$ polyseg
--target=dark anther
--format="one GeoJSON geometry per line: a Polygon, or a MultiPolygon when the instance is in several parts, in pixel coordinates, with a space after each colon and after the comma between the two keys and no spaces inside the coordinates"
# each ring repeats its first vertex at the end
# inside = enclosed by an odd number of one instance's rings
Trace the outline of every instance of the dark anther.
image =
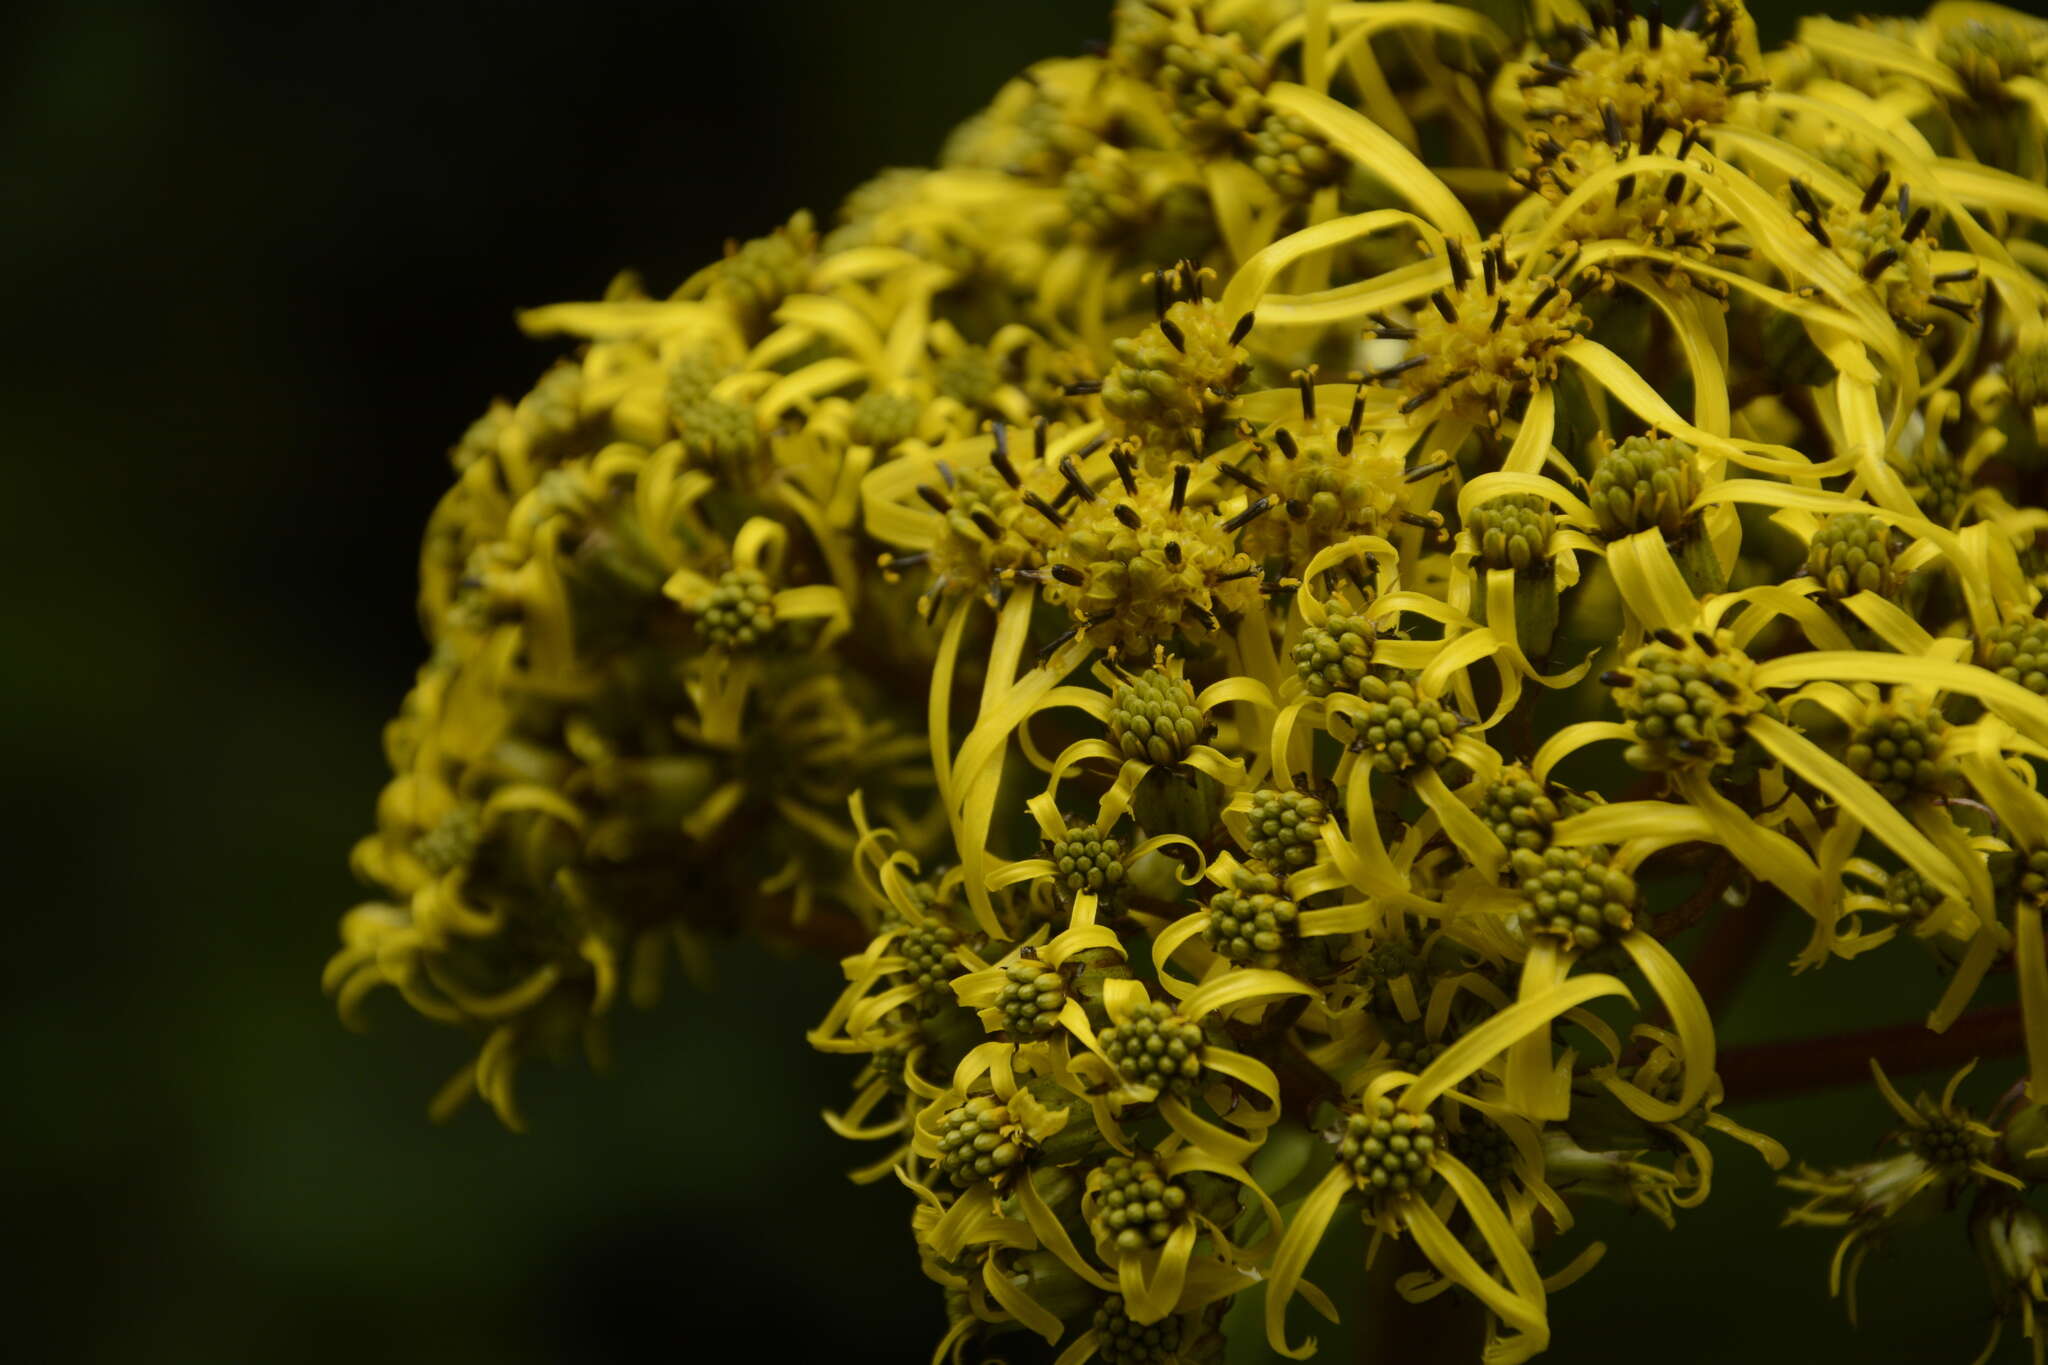
{"type": "Polygon", "coordinates": [[[950,513],[953,505],[941,490],[930,485],[919,485],[917,489],[918,495],[935,510],[942,514],[950,513]]]}
{"type": "Polygon", "coordinates": [[[1682,132],[1680,143],[1676,152],[1676,159],[1682,162],[1686,160],[1692,148],[1699,143],[1701,136],[1701,126],[1695,122],[1686,126],[1682,132]]]}
{"type": "Polygon", "coordinates": [[[1865,281],[1873,281],[1899,259],[1900,254],[1896,248],[1886,248],[1867,259],[1860,272],[1865,281]]]}
{"type": "Polygon", "coordinates": [[[1163,318],[1157,323],[1162,333],[1175,349],[1184,353],[1186,349],[1184,336],[1179,326],[1169,320],[1163,318]]]}
{"type": "Polygon", "coordinates": [[[1680,202],[1687,184],[1687,178],[1683,173],[1673,172],[1666,185],[1663,196],[1667,204],[1676,205],[1680,202]]]}
{"type": "Polygon", "coordinates": [[[1037,493],[1027,491],[1022,496],[1023,502],[1046,519],[1055,527],[1064,528],[1066,524],[1063,516],[1037,493]]]}
{"type": "Polygon", "coordinates": [[[1496,290],[1498,282],[1498,262],[1495,247],[1490,244],[1482,248],[1482,276],[1486,293],[1491,296],[1496,290]]]}
{"type": "Polygon", "coordinates": [[[1662,116],[1653,108],[1644,110],[1641,122],[1639,146],[1644,153],[1655,153],[1667,126],[1662,116]]]}
{"type": "Polygon", "coordinates": [[[1527,308],[1528,315],[1533,317],[1541,312],[1557,293],[1560,287],[1559,278],[1553,277],[1550,282],[1538,293],[1527,308]]]}
{"type": "Polygon", "coordinates": [[[1217,584],[1259,577],[1261,573],[1260,569],[1255,566],[1220,576],[1212,581],[1217,584]]]}
{"type": "Polygon", "coordinates": [[[1164,320],[1172,301],[1171,290],[1167,270],[1154,271],[1152,279],[1154,290],[1155,314],[1158,319],[1164,320]]]}
{"type": "Polygon", "coordinates": [[[1437,459],[1411,468],[1403,473],[1403,483],[1415,483],[1438,474],[1449,468],[1451,462],[1447,459],[1437,459]]]}
{"type": "Polygon", "coordinates": [[[1089,380],[1071,383],[1064,386],[1064,393],[1068,396],[1073,397],[1094,395],[1101,393],[1102,385],[1100,381],[1089,380]]]}
{"type": "Polygon", "coordinates": [[[1944,272],[1933,276],[1933,282],[1938,284],[1961,283],[1975,280],[1979,274],[1979,268],[1972,266],[1952,271],[1944,272]]]}
{"type": "Polygon", "coordinates": [[[1274,500],[1270,497],[1262,496],[1251,503],[1244,509],[1223,523],[1221,529],[1227,533],[1234,533],[1258,518],[1271,509],[1274,500]]]}
{"type": "Polygon", "coordinates": [[[1660,48],[1664,23],[1661,0],[1651,0],[1647,13],[1647,45],[1652,51],[1660,48]]]}
{"type": "Polygon", "coordinates": [[[1002,529],[989,512],[981,508],[977,508],[970,513],[970,518],[978,529],[991,541],[999,541],[1002,537],[1002,529]]]}
{"type": "MultiPolygon", "coordinates": [[[[1004,481],[1013,489],[1021,486],[1021,479],[1000,437],[990,457],[990,464],[1004,481]]],[[[999,433],[1002,429],[999,424],[996,429],[999,433]]]]}
{"type": "Polygon", "coordinates": [[[1121,445],[1111,448],[1110,459],[1128,496],[1136,497],[1138,491],[1137,486],[1135,464],[1127,448],[1121,445]]]}
{"type": "Polygon", "coordinates": [[[1347,426],[1338,429],[1335,438],[1335,442],[1338,453],[1342,456],[1349,456],[1352,452],[1354,445],[1356,433],[1354,428],[1347,426]]]}
{"type": "Polygon", "coordinates": [[[1611,669],[1605,671],[1600,675],[1599,680],[1603,685],[1612,688],[1627,686],[1633,682],[1633,678],[1630,673],[1620,670],[1611,669]]]}
{"type": "Polygon", "coordinates": [[[1763,79],[1755,79],[1728,84],[1727,91],[1732,96],[1761,91],[1768,88],[1770,81],[1763,79]]]}
{"type": "Polygon", "coordinates": [[[1729,244],[1716,242],[1712,249],[1715,254],[1740,259],[1748,259],[1752,253],[1752,247],[1747,244],[1729,244]]]}
{"type": "Polygon", "coordinates": [[[1624,134],[1617,111],[1611,101],[1603,101],[1601,111],[1603,135],[1611,147],[1619,148],[1624,140],[1624,134]]]}
{"type": "Polygon", "coordinates": [[[1131,530],[1138,530],[1142,528],[1142,519],[1135,509],[1124,503],[1118,503],[1112,511],[1119,522],[1131,530]]]}
{"type": "Polygon", "coordinates": [[[1073,456],[1069,455],[1060,461],[1058,468],[1066,482],[1083,501],[1092,502],[1097,501],[1097,494],[1082,476],[1073,456]]]}
{"type": "Polygon", "coordinates": [[[1187,609],[1201,621],[1206,628],[1212,631],[1219,629],[1220,622],[1213,612],[1197,604],[1189,603],[1187,609]]]}
{"type": "Polygon", "coordinates": [[[1285,457],[1291,460],[1299,457],[1299,449],[1298,444],[1291,432],[1284,428],[1276,428],[1273,433],[1274,440],[1285,457]]]}
{"type": "Polygon", "coordinates": [[[1965,302],[1939,295],[1930,295],[1927,300],[1929,304],[1943,309],[1967,321],[1974,321],[1976,317],[1975,307],[1965,302]]]}
{"type": "Polygon", "coordinates": [[[1915,211],[1902,230],[1901,237],[1902,242],[1909,243],[1916,239],[1927,226],[1931,216],[1931,206],[1923,205],[1915,211]]]}
{"type": "Polygon", "coordinates": [[[1374,372],[1368,378],[1370,382],[1379,383],[1427,363],[1427,357],[1419,355],[1412,355],[1374,372]]]}
{"type": "Polygon", "coordinates": [[[1658,628],[1652,632],[1653,637],[1660,643],[1675,650],[1684,648],[1685,641],[1676,631],[1668,628],[1658,628]]]}
{"type": "Polygon", "coordinates": [[[1425,391],[1412,397],[1402,404],[1399,411],[1402,415],[1411,414],[1451,385],[1466,377],[1470,372],[1469,367],[1451,373],[1443,377],[1436,385],[1425,391]]]}
{"type": "Polygon", "coordinates": [[[1184,463],[1176,467],[1173,474],[1173,487],[1170,504],[1171,508],[1174,512],[1179,512],[1183,508],[1192,468],[1184,463]]]}
{"type": "Polygon", "coordinates": [[[1169,541],[1164,548],[1164,554],[1169,563],[1178,567],[1182,562],[1182,551],[1178,541],[1169,541]]]}
{"type": "Polygon", "coordinates": [[[1219,475],[1238,483],[1256,493],[1262,493],[1266,491],[1262,482],[1254,476],[1239,467],[1220,462],[1216,467],[1219,475]]]}
{"type": "Polygon", "coordinates": [[[1448,240],[1445,244],[1446,254],[1450,270],[1453,289],[1463,290],[1469,281],[1470,277],[1469,263],[1463,249],[1457,242],[1448,240]]]}
{"type": "Polygon", "coordinates": [[[1877,207],[1890,183],[1891,175],[1889,169],[1880,169],[1867,187],[1859,205],[1859,211],[1867,214],[1877,207]]]}
{"type": "Polygon", "coordinates": [[[1229,336],[1229,345],[1236,346],[1241,344],[1253,328],[1255,324],[1255,314],[1248,312],[1237,320],[1229,336]]]}
{"type": "Polygon", "coordinates": [[[1458,320],[1458,314],[1450,299],[1443,291],[1439,290],[1431,294],[1430,301],[1446,322],[1455,324],[1458,320]]]}
{"type": "Polygon", "coordinates": [[[1499,300],[1488,330],[1497,333],[1506,320],[1509,310],[1509,304],[1507,299],[1504,297],[1499,300]]]}
{"type": "Polygon", "coordinates": [[[1724,678],[1709,676],[1707,680],[1708,684],[1714,691],[1725,699],[1733,700],[1739,696],[1740,688],[1730,680],[1724,678]]]}
{"type": "Polygon", "coordinates": [[[1823,216],[1819,205],[1805,181],[1794,179],[1789,182],[1790,191],[1801,207],[1812,217],[1817,220],[1823,216]]]}
{"type": "Polygon", "coordinates": [[[1364,413],[1363,383],[1361,382],[1354,396],[1346,426],[1355,433],[1361,426],[1364,413]]]}
{"type": "Polygon", "coordinates": [[[1693,636],[1694,642],[1701,651],[1711,657],[1717,657],[1719,653],[1718,647],[1710,635],[1703,631],[1694,631],[1693,636]]]}
{"type": "Polygon", "coordinates": [[[1035,660],[1039,666],[1048,665],[1055,654],[1079,635],[1081,627],[1075,626],[1056,637],[1040,650],[1035,660]]]}
{"type": "Polygon", "coordinates": [[[1033,422],[1034,438],[1034,450],[1036,458],[1042,462],[1047,458],[1049,435],[1049,425],[1045,417],[1039,416],[1033,422]]]}
{"type": "Polygon", "coordinates": [[[1296,379],[1299,389],[1304,418],[1313,422],[1316,416],[1315,371],[1312,366],[1310,369],[1296,371],[1293,377],[1296,379]]]}
{"type": "MultiPolygon", "coordinates": [[[[1288,516],[1295,520],[1305,520],[1309,515],[1311,510],[1308,503],[1299,499],[1289,499],[1285,505],[1285,510],[1288,516]]],[[[2048,604],[2048,597],[2044,597],[2043,602],[2048,604]]]]}
{"type": "Polygon", "coordinates": [[[1074,587],[1085,586],[1086,576],[1081,570],[1070,565],[1052,565],[1048,570],[1049,575],[1057,582],[1074,587]]]}

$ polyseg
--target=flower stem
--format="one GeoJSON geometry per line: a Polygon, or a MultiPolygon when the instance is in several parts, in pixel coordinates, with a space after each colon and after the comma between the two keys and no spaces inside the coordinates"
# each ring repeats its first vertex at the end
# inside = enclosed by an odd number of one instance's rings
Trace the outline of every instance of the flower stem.
{"type": "Polygon", "coordinates": [[[1730,1102],[1774,1098],[1839,1085],[1864,1083],[1868,1078],[1868,1060],[1874,1056],[1894,1075],[1957,1065],[1981,1057],[2018,1053],[2023,1043],[2020,1009],[2015,1003],[1984,1009],[1961,1017],[1944,1033],[1933,1033],[1920,1023],[1904,1023],[1791,1043],[1754,1044],[1722,1050],[1718,1068],[1730,1102]]]}

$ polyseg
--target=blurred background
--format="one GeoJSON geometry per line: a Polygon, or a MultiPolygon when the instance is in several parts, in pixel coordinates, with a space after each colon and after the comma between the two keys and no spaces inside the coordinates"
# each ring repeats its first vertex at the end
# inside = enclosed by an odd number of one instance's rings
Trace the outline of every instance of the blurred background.
{"type": "MultiPolygon", "coordinates": [[[[833,995],[832,964],[726,951],[713,994],[676,992],[657,1014],[622,1018],[612,1074],[533,1068],[522,1086],[533,1132],[507,1135],[479,1105],[434,1129],[424,1105],[468,1045],[380,999],[369,1039],[343,1032],[316,985],[340,913],[358,896],[344,864],[384,776],[377,736],[419,660],[412,605],[416,537],[447,473],[442,453],[493,395],[518,395],[554,353],[511,326],[515,307],[595,295],[625,265],[660,290],[803,205],[823,212],[880,166],[928,162],[944,133],[1031,58],[1075,51],[1106,33],[1106,0],[842,5],[217,4],[16,5],[0,23],[0,290],[11,590],[0,602],[12,665],[0,671],[10,865],[0,1025],[14,1078],[0,1089],[0,1168],[18,1253],[7,1337],[19,1360],[524,1362],[728,1358],[921,1361],[942,1327],[937,1293],[916,1271],[902,1190],[844,1181],[862,1152],[828,1135],[816,1112],[845,1098],[850,1063],[810,1053],[801,1036],[833,995]]],[[[1980,1276],[1949,1228],[1866,1267],[1863,1329],[1853,1335],[1826,1294],[1827,1235],[1774,1230],[1785,1201],[1748,1151],[1727,1143],[1715,1198],[1672,1233],[1614,1216],[1624,1253],[1554,1304],[1562,1359],[1967,1361],[1987,1322],[1980,1276]]],[[[1917,1016],[1937,987],[1907,959],[1894,974],[1834,971],[1738,999],[1731,1042],[1917,1016]]],[[[1737,1112],[1820,1163],[1858,1159],[1885,1124],[1877,1096],[1864,1088],[1737,1112]]],[[[1759,4],[1769,36],[1783,36],[1790,12],[1759,4]]]]}

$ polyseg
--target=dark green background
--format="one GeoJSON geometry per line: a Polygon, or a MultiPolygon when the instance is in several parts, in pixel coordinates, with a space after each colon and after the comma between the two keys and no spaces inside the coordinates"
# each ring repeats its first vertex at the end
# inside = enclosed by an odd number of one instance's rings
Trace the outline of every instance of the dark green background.
{"type": "MultiPolygon", "coordinates": [[[[410,607],[414,540],[444,477],[443,450],[493,394],[517,394],[551,354],[509,325],[513,307],[593,294],[623,264],[662,287],[801,204],[825,210],[875,167],[927,160],[942,134],[1024,63],[1102,36],[1101,0],[998,5],[890,4],[307,6],[258,10],[218,4],[30,5],[0,23],[0,308],[8,591],[0,597],[0,702],[11,879],[4,904],[4,1176],[13,1259],[6,1338],[16,1358],[101,1361],[523,1361],[739,1358],[733,1340],[756,1341],[761,1359],[921,1360],[939,1327],[936,1294],[917,1276],[900,1188],[852,1188],[839,1174],[863,1154],[825,1133],[816,1110],[843,1099],[849,1065],[809,1053],[800,1036],[833,992],[831,966],[728,951],[719,988],[623,1021],[613,1074],[534,1070],[525,1087],[533,1134],[507,1136],[479,1108],[436,1130],[422,1108],[465,1044],[381,1001],[369,1041],[342,1032],[316,987],[337,916],[357,896],[344,864],[382,778],[377,729],[404,691],[420,650],[410,607]]],[[[1947,1228],[1868,1272],[1866,1328],[1852,1336],[1824,1296],[1825,1234],[1774,1231],[1782,1201],[1746,1150],[1728,1146],[1721,1194],[1671,1236],[1637,1219],[1609,1267],[1555,1301],[1561,1361],[1966,1360],[1978,1348],[1985,1310],[1974,1267],[1947,1228]]],[[[1836,967],[1746,1002],[1729,1026],[1734,1040],[1913,1016],[1935,988],[1906,954],[1893,971],[1836,967]]],[[[1884,1119],[1875,1094],[1743,1111],[1818,1161],[1862,1156],[1884,1119]]]]}

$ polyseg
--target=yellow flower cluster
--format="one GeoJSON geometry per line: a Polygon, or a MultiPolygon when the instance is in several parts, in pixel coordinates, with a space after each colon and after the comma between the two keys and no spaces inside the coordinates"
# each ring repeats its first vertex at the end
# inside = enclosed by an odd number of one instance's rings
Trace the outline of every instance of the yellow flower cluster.
{"type": "Polygon", "coordinates": [[[1767,54],[1739,0],[1660,8],[1289,0],[1118,0],[1101,55],[1039,63],[954,134],[937,170],[891,172],[854,193],[822,237],[802,216],[656,300],[623,279],[605,300],[530,312],[526,328],[584,343],[518,405],[499,405],[465,437],[421,562],[431,657],[387,741],[395,776],[356,864],[381,895],[348,915],[328,980],[347,1014],[377,984],[484,1040],[445,1100],[478,1090],[511,1121],[513,1062],[596,1028],[616,989],[649,990],[664,953],[719,931],[866,939],[812,1042],[864,1064],[834,1130],[883,1147],[858,1177],[906,1185],[919,1257],[950,1308],[938,1360],[1019,1328],[1061,1347],[1060,1362],[1217,1360],[1228,1328],[1308,1355],[1292,1306],[1349,1313],[1359,1292],[1310,1260],[1340,1215],[1412,1242],[1432,1270],[1399,1280],[1410,1300],[1454,1289],[1485,1315],[1488,1365],[1526,1360],[1550,1344],[1546,1297],[1591,1270],[1605,1248],[1572,1242],[1575,1204],[1619,1199],[1667,1223],[1710,1193],[1713,1135],[1787,1155],[1725,1114],[1711,1005],[1665,940],[1752,902],[1789,905],[1808,926],[1796,971],[1912,940],[1944,976],[1926,1023],[1946,1030],[1996,969],[2017,974],[2028,1070],[1993,1124],[1888,1091],[1908,1129],[1901,1157],[1789,1182],[1813,1196],[1795,1220],[1848,1227],[1849,1270],[1889,1225],[1971,1193],[1998,1303],[2033,1325],[2048,1240],[2024,1195],[2048,1169],[2048,832],[2048,625],[2048,189],[2042,186],[2048,25],[1981,3],[1879,27],[1816,19],[1767,54]],[[1256,1285],[1264,1319],[1229,1312],[1256,1285]]]}

